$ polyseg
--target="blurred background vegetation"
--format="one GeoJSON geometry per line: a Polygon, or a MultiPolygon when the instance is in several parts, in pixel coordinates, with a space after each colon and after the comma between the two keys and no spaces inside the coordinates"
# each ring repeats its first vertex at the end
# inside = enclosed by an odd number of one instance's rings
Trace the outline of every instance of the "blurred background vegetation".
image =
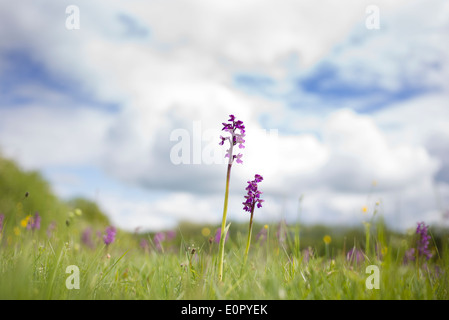
{"type": "Polygon", "coordinates": [[[34,231],[41,234],[45,233],[50,225],[58,227],[69,225],[75,217],[75,212],[83,212],[78,218],[82,226],[85,225],[92,225],[98,227],[102,227],[108,225],[109,221],[106,215],[99,209],[97,205],[89,200],[78,198],[68,201],[64,201],[60,199],[53,193],[49,184],[42,176],[39,172],[33,171],[28,172],[21,169],[16,163],[11,160],[5,159],[0,153],[0,214],[4,215],[4,219],[3,226],[4,232],[12,232],[15,227],[19,226],[22,220],[29,216],[34,216],[37,212],[41,218],[41,227],[34,231]]]}
{"type": "MultiPolygon", "coordinates": [[[[23,171],[14,161],[6,159],[0,155],[0,214],[4,214],[3,229],[3,234],[14,234],[14,229],[18,227],[27,216],[33,216],[37,211],[41,217],[41,226],[39,230],[34,230],[42,237],[48,236],[48,228],[57,228],[60,234],[68,233],[80,242],[84,230],[89,228],[94,232],[103,231],[110,223],[106,213],[102,212],[98,205],[90,200],[81,198],[75,198],[68,201],[61,200],[53,193],[49,184],[38,171],[23,171]]],[[[354,247],[364,249],[366,237],[364,226],[356,227],[339,227],[323,225],[287,225],[282,221],[276,224],[265,225],[254,222],[252,241],[256,244],[265,241],[267,236],[270,240],[280,243],[283,250],[288,253],[292,250],[306,250],[311,247],[316,255],[324,255],[326,245],[323,239],[326,235],[330,237],[329,249],[332,256],[345,253],[354,247]]],[[[199,249],[208,251],[218,245],[215,241],[215,235],[218,225],[199,225],[181,221],[175,230],[167,230],[159,232],[159,236],[164,233],[165,250],[183,251],[193,246],[199,249]],[[166,236],[169,232],[177,235],[173,238],[166,236]]],[[[392,244],[398,248],[405,247],[410,235],[389,230],[380,216],[371,226],[371,236],[381,242],[392,244]]],[[[117,225],[122,244],[126,243],[137,247],[141,246],[148,250],[160,250],[155,242],[156,233],[125,232],[117,225]]],[[[245,243],[248,230],[248,224],[232,222],[230,230],[228,249],[234,246],[241,246],[245,243]]],[[[448,231],[431,225],[435,255],[439,249],[448,238],[448,231]]],[[[373,249],[378,244],[372,243],[373,249]]]]}

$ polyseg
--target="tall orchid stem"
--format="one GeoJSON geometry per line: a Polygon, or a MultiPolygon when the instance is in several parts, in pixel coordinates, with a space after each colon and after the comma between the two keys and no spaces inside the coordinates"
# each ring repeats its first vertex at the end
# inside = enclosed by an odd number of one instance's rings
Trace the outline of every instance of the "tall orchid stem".
{"type": "Polygon", "coordinates": [[[248,236],[247,243],[245,251],[243,266],[242,266],[243,268],[246,264],[249,250],[251,239],[252,232],[253,216],[255,205],[256,204],[254,204],[251,211],[251,215],[250,218],[248,236]]]}
{"type": "MultiPolygon", "coordinates": [[[[226,186],[224,203],[223,216],[222,218],[221,233],[219,245],[219,271],[218,273],[219,281],[223,281],[223,271],[224,251],[224,247],[227,229],[226,231],[226,220],[228,203],[229,189],[230,174],[231,172],[232,163],[229,163],[227,169],[226,186]]],[[[232,159],[232,152],[230,158],[232,159]]]]}

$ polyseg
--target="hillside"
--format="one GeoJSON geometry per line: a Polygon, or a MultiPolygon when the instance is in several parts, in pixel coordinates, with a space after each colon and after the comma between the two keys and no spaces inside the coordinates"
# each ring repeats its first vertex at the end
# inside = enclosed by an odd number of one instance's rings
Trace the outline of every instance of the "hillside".
{"type": "Polygon", "coordinates": [[[24,229],[34,229],[33,231],[40,234],[44,233],[49,229],[59,228],[61,232],[75,219],[80,226],[89,224],[97,227],[108,225],[109,221],[106,215],[99,209],[97,205],[89,200],[80,198],[74,199],[67,202],[60,200],[53,192],[49,184],[38,171],[26,171],[19,167],[14,161],[5,158],[0,155],[0,213],[3,217],[3,230],[6,232],[15,230],[16,233],[24,229]],[[39,228],[31,228],[31,223],[33,218],[39,216],[39,228]]]}

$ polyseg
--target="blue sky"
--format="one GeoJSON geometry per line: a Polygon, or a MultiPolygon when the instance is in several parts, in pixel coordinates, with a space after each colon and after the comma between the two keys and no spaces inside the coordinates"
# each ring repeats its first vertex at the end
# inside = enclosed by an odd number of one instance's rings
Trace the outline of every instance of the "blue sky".
{"type": "Polygon", "coordinates": [[[262,222],[295,221],[298,210],[298,198],[302,197],[302,222],[357,225],[370,217],[360,213],[363,205],[374,211],[375,202],[382,204],[381,212],[392,226],[399,229],[413,227],[418,220],[442,224],[442,213],[448,209],[449,181],[449,150],[448,65],[449,7],[444,1],[378,1],[380,29],[368,29],[365,24],[369,2],[329,1],[313,4],[306,1],[263,1],[238,2],[176,1],[169,2],[111,1],[40,2],[26,1],[12,5],[4,0],[0,4],[0,151],[27,169],[40,170],[50,182],[56,193],[65,198],[81,195],[97,201],[115,225],[127,229],[157,230],[174,227],[181,220],[220,224],[226,163],[174,164],[169,153],[176,144],[170,137],[177,130],[186,130],[190,152],[224,153],[218,142],[222,123],[233,113],[248,127],[244,164],[234,167],[231,188],[230,220],[245,221],[242,205],[245,183],[256,173],[263,174],[266,202],[256,218],[262,222]],[[80,29],[68,30],[66,24],[68,4],[79,7],[80,29]],[[195,136],[195,125],[201,126],[200,136],[195,136]]]}

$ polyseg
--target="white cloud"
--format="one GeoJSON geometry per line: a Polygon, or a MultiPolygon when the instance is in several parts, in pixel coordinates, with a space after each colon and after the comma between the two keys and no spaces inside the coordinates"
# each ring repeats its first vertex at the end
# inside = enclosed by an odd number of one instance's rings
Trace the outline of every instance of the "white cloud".
{"type": "Polygon", "coordinates": [[[175,217],[166,214],[154,208],[154,204],[142,199],[135,200],[124,197],[118,194],[103,194],[99,200],[101,208],[107,212],[112,224],[116,225],[125,230],[132,231],[138,230],[141,231],[155,231],[173,228],[175,227],[178,221],[173,218],[175,217]]]}
{"type": "Polygon", "coordinates": [[[394,104],[383,110],[373,114],[373,119],[383,132],[387,134],[388,138],[391,143],[408,143],[418,145],[423,145],[430,136],[443,134],[444,135],[449,134],[449,130],[447,124],[449,117],[449,109],[446,107],[449,97],[448,93],[444,93],[427,94],[408,101],[394,104]]]}
{"type": "Polygon", "coordinates": [[[104,137],[111,123],[110,115],[97,111],[85,108],[46,107],[38,105],[29,105],[31,106],[5,108],[1,111],[2,115],[0,119],[0,142],[5,155],[17,159],[26,169],[41,169],[49,166],[68,165],[83,165],[87,163],[97,163],[101,155],[100,147],[104,141],[104,137]]]}
{"type": "Polygon", "coordinates": [[[330,158],[322,173],[328,182],[337,189],[366,190],[363,185],[368,186],[372,180],[378,181],[380,187],[387,189],[399,188],[410,183],[415,183],[434,174],[437,168],[437,164],[422,146],[411,146],[407,144],[395,146],[390,145],[385,135],[378,129],[369,117],[357,115],[353,111],[343,109],[334,113],[330,118],[328,124],[324,130],[324,140],[330,149],[330,158]]]}
{"type": "MultiPolygon", "coordinates": [[[[245,184],[257,173],[263,174],[267,200],[258,217],[269,220],[284,215],[295,216],[298,195],[305,194],[304,213],[309,221],[349,221],[360,207],[374,179],[387,200],[394,202],[394,193],[400,193],[404,202],[423,205],[419,209],[426,214],[434,209],[432,201],[417,201],[419,193],[430,197],[431,179],[439,169],[436,155],[426,151],[431,133],[448,135],[446,97],[423,98],[377,112],[374,116],[362,115],[346,110],[334,111],[319,98],[299,93],[298,97],[307,103],[324,108],[301,113],[285,109],[281,102],[244,94],[233,86],[235,72],[260,72],[278,80],[289,79],[292,73],[312,70],[316,63],[327,58],[340,67],[341,80],[368,86],[376,84],[393,91],[402,85],[402,67],[418,86],[440,84],[447,73],[445,50],[436,33],[429,38],[406,38],[402,45],[396,39],[418,28],[414,19],[420,9],[419,21],[427,20],[434,13],[422,3],[417,7],[403,8],[405,1],[377,3],[381,9],[382,29],[359,45],[345,41],[349,31],[357,37],[357,28],[364,25],[366,3],[324,1],[321,5],[311,5],[305,1],[250,1],[243,3],[199,1],[150,2],[128,1],[125,7],[122,2],[80,2],[81,28],[78,32],[65,30],[65,5],[48,2],[37,12],[32,1],[16,6],[1,4],[0,35],[3,39],[0,50],[25,49],[50,72],[80,83],[80,91],[101,102],[116,102],[120,108],[115,113],[75,106],[74,99],[32,86],[14,88],[30,97],[40,97],[41,104],[1,109],[0,142],[3,150],[26,166],[38,169],[55,165],[97,165],[119,181],[156,192],[161,189],[174,191],[158,199],[128,198],[108,191],[99,200],[115,222],[131,229],[144,224],[155,229],[185,218],[200,222],[220,221],[226,167],[219,165],[174,165],[170,160],[170,149],[174,144],[169,138],[174,129],[185,129],[192,134],[194,121],[199,121],[203,131],[216,132],[216,144],[212,135],[202,140],[203,146],[211,143],[217,152],[221,125],[231,113],[244,121],[248,133],[243,166],[234,165],[232,175],[230,218],[245,219],[241,206],[245,184]],[[118,17],[123,13],[149,32],[142,37],[125,38],[127,27],[118,17]],[[264,134],[258,118],[264,115],[269,117],[265,129],[278,129],[278,135],[264,134]],[[299,63],[292,72],[289,58],[299,56],[299,63]],[[435,61],[443,64],[444,70],[425,67],[435,61]],[[289,125],[290,136],[281,132],[289,125]]],[[[430,18],[425,30],[439,29],[447,23],[447,18],[440,14],[438,24],[430,18]]],[[[394,208],[389,208],[388,215],[394,215],[394,208]]],[[[4,62],[0,59],[0,70],[4,70],[4,62]]],[[[440,150],[437,143],[432,150],[440,150]]]]}

